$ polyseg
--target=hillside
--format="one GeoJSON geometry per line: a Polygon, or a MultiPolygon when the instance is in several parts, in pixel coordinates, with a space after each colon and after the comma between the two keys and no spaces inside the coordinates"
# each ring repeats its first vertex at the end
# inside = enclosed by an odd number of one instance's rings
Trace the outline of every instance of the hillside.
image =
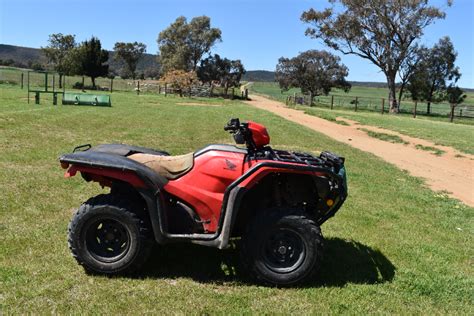
{"type": "Polygon", "coordinates": [[[275,72],[271,71],[263,70],[248,70],[244,75],[241,80],[248,81],[271,82],[275,82],[275,72]]]}
{"type": "MultiPolygon", "coordinates": [[[[32,64],[38,63],[41,64],[46,64],[46,57],[42,54],[41,49],[2,44],[0,44],[0,59],[4,62],[10,60],[14,62],[13,66],[24,68],[31,68],[32,64]]],[[[158,69],[158,64],[156,60],[156,55],[150,54],[144,54],[144,55],[137,65],[137,72],[140,73],[148,69],[158,69]]],[[[120,73],[121,64],[114,60],[114,53],[109,50],[109,61],[110,71],[117,73],[120,73]]]]}
{"type": "MultiPolygon", "coordinates": [[[[39,64],[43,65],[47,62],[40,49],[3,44],[0,44],[0,65],[14,66],[20,68],[34,68],[34,66],[39,64]],[[10,64],[5,64],[5,61],[10,61],[10,64]]],[[[158,64],[156,60],[156,55],[152,54],[145,54],[139,62],[137,66],[137,74],[144,73],[146,77],[156,77],[158,73],[158,64]]],[[[267,82],[275,82],[275,72],[266,70],[248,70],[242,77],[242,81],[267,82]]],[[[371,82],[349,81],[352,86],[382,88],[386,88],[386,82],[371,82]]],[[[112,73],[119,75],[122,66],[118,62],[114,60],[114,52],[109,50],[109,58],[108,62],[112,73]]],[[[464,88],[462,89],[468,92],[474,92],[474,89],[464,88]]]]}

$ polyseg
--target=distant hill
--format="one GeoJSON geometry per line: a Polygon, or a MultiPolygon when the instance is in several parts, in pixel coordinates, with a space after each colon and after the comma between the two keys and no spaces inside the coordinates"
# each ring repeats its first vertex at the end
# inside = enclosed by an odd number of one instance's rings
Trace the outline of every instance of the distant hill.
{"type": "Polygon", "coordinates": [[[0,44],[0,59],[4,61],[11,60],[15,62],[16,66],[26,66],[32,63],[46,63],[46,59],[43,55],[39,49],[33,48],[23,47],[10,45],[0,44]]]}
{"type": "MultiPolygon", "coordinates": [[[[46,64],[47,60],[40,49],[17,46],[12,45],[0,44],[0,60],[4,63],[7,61],[14,62],[10,65],[22,68],[31,68],[35,64],[46,64]]],[[[137,66],[137,72],[140,73],[150,69],[158,70],[158,64],[156,60],[156,55],[150,54],[144,54],[137,66]]],[[[109,70],[118,74],[120,73],[121,65],[113,59],[114,53],[109,51],[109,70]]]]}
{"type": "MultiPolygon", "coordinates": [[[[24,47],[4,44],[0,44],[0,65],[5,64],[5,61],[9,61],[8,66],[13,66],[21,68],[35,68],[35,66],[44,65],[47,61],[41,50],[37,48],[24,47]]],[[[152,54],[145,54],[139,62],[137,66],[137,73],[144,73],[148,77],[155,77],[158,72],[158,64],[156,60],[156,55],[152,54]]],[[[243,75],[242,80],[245,81],[275,82],[275,72],[266,70],[249,70],[243,75]]],[[[349,81],[354,86],[386,88],[386,82],[371,82],[349,81]]],[[[109,54],[109,67],[110,71],[116,74],[120,74],[121,65],[113,59],[114,53],[110,51],[109,54]]],[[[474,92],[474,89],[462,88],[464,91],[474,92]]]]}
{"type": "Polygon", "coordinates": [[[249,70],[243,75],[242,80],[245,81],[251,81],[270,82],[274,82],[275,80],[275,72],[271,71],[263,70],[249,70]]]}

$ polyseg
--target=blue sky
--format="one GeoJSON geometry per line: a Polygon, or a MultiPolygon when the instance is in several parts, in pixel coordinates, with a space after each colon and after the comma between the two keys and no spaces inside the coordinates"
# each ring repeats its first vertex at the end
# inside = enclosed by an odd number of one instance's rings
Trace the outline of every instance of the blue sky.
{"type": "MultiPolygon", "coordinates": [[[[147,44],[147,52],[156,53],[158,49],[156,41],[159,32],[173,22],[177,16],[183,15],[189,18],[200,15],[210,16],[212,25],[222,30],[223,41],[215,46],[213,52],[232,59],[241,59],[248,70],[264,69],[273,71],[279,57],[292,57],[303,51],[310,49],[326,49],[324,45],[318,41],[304,36],[306,26],[298,19],[303,11],[312,7],[319,9],[328,6],[327,1],[317,0],[310,1],[304,0],[167,0],[139,0],[133,1],[115,0],[0,0],[0,43],[32,47],[46,46],[49,33],[75,34],[78,41],[82,41],[93,35],[99,37],[105,48],[112,49],[116,41],[139,41],[147,44]]],[[[463,75],[459,82],[460,87],[474,88],[474,0],[454,0],[453,6],[446,9],[447,15],[446,20],[440,20],[427,28],[421,42],[430,47],[441,37],[446,35],[450,36],[458,53],[457,63],[463,75]]],[[[363,81],[385,81],[384,77],[375,66],[364,60],[355,56],[342,56],[342,62],[350,69],[348,80],[363,81]]],[[[445,6],[446,1],[434,0],[434,4],[445,6]]]]}

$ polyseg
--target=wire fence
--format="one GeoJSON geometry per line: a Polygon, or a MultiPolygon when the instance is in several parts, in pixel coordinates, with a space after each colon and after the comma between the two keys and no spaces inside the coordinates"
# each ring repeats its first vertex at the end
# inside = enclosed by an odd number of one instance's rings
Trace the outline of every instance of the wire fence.
{"type": "MultiPolygon", "coordinates": [[[[305,94],[295,93],[286,97],[286,105],[303,105],[330,108],[331,109],[351,109],[355,111],[367,111],[384,113],[388,112],[389,108],[388,100],[384,98],[366,97],[362,97],[350,95],[337,95],[315,96],[313,100],[313,104],[310,104],[310,96],[305,94]]],[[[409,100],[401,100],[399,111],[402,113],[409,113],[415,116],[418,115],[451,116],[466,118],[474,118],[474,105],[466,104],[461,104],[455,107],[453,113],[450,105],[446,103],[431,103],[429,113],[427,103],[418,102],[409,100]]]]}
{"type": "Polygon", "coordinates": [[[197,85],[189,89],[183,91],[178,89],[174,89],[154,79],[137,80],[117,78],[111,78],[99,77],[95,79],[95,88],[90,77],[82,76],[66,76],[62,77],[61,82],[58,74],[50,73],[45,77],[44,73],[36,72],[31,72],[16,68],[0,67],[0,84],[18,85],[21,89],[26,89],[44,91],[46,86],[50,90],[60,91],[73,90],[91,90],[112,92],[127,92],[161,94],[176,94],[184,96],[200,96],[232,98],[247,98],[246,92],[236,88],[211,87],[208,85],[197,85]]]}

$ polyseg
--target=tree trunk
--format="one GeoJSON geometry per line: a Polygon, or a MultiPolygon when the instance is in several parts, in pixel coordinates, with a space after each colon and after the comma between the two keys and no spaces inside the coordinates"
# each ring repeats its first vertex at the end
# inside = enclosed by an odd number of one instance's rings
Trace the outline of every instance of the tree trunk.
{"type": "Polygon", "coordinates": [[[399,112],[399,108],[397,103],[396,94],[396,85],[395,80],[396,74],[390,75],[392,74],[388,74],[387,77],[387,82],[389,90],[389,94],[388,98],[389,102],[389,112],[392,113],[397,113],[399,112]]]}
{"type": "Polygon", "coordinates": [[[427,100],[427,114],[428,116],[431,112],[431,104],[433,96],[434,90],[434,83],[433,83],[430,89],[430,90],[427,100]]]}
{"type": "Polygon", "coordinates": [[[59,74],[59,89],[62,89],[62,81],[63,75],[61,74],[59,74]]]}
{"type": "Polygon", "coordinates": [[[95,77],[91,77],[92,85],[92,87],[95,91],[96,86],[95,81],[95,77]]]}
{"type": "Polygon", "coordinates": [[[400,86],[399,95],[398,100],[399,104],[398,108],[400,108],[401,100],[402,102],[403,93],[406,83],[407,82],[402,82],[400,86]]]}

